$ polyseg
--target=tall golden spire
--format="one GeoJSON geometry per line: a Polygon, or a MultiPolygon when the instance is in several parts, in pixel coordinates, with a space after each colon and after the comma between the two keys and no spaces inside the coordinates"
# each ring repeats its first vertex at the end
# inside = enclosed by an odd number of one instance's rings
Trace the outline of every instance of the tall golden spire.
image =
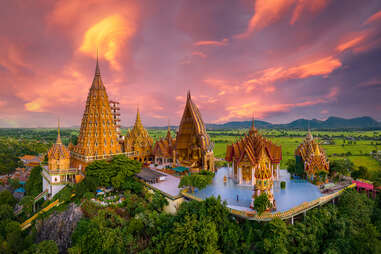
{"type": "Polygon", "coordinates": [[[144,128],[143,127],[141,120],[140,114],[139,105],[137,105],[137,111],[135,123],[135,126],[140,129],[140,128],[144,128]]]}
{"type": "Polygon", "coordinates": [[[100,72],[98,60],[98,47],[97,49],[97,53],[96,62],[96,66],[95,75],[100,75],[100,72]]]}
{"type": "Polygon", "coordinates": [[[97,58],[94,79],[88,94],[86,105],[81,123],[81,127],[78,139],[78,144],[73,149],[74,153],[78,154],[78,160],[82,160],[87,156],[91,156],[89,160],[94,158],[97,159],[97,156],[110,156],[121,152],[121,148],[118,141],[118,134],[117,134],[106,90],[101,78],[98,57],[97,58]]]}
{"type": "Polygon", "coordinates": [[[57,137],[56,144],[62,144],[61,138],[60,135],[60,120],[58,117],[58,126],[57,133],[58,131],[57,137]]]}

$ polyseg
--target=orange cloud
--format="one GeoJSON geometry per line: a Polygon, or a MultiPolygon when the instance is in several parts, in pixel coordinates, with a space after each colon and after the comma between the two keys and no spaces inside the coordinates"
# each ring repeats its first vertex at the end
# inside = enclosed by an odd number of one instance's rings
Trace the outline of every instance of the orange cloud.
{"type": "Polygon", "coordinates": [[[381,20],[381,11],[379,11],[367,19],[364,23],[364,25],[365,25],[381,20]]]}
{"type": "Polygon", "coordinates": [[[289,112],[292,108],[311,106],[319,104],[327,103],[335,99],[338,93],[338,89],[334,86],[326,95],[321,98],[306,100],[301,102],[293,103],[277,103],[279,104],[271,103],[267,103],[260,98],[256,98],[254,102],[244,103],[237,105],[231,105],[226,107],[225,109],[227,113],[223,116],[217,119],[216,123],[229,121],[235,119],[246,119],[250,117],[254,111],[255,115],[260,118],[266,117],[268,114],[282,112],[289,112]]]}
{"type": "Polygon", "coordinates": [[[248,26],[247,30],[243,33],[236,36],[238,38],[244,38],[246,37],[256,30],[262,29],[280,20],[285,13],[293,6],[295,7],[293,13],[290,24],[294,24],[301,16],[302,12],[307,11],[311,13],[316,13],[325,8],[330,0],[256,0],[254,6],[254,14],[250,20],[248,26]]]}
{"type": "Polygon", "coordinates": [[[89,85],[78,85],[81,84],[88,84],[89,82],[88,78],[83,75],[72,67],[66,67],[64,71],[56,76],[46,76],[44,82],[40,83],[33,91],[23,88],[19,89],[17,88],[16,95],[25,101],[24,108],[30,112],[50,112],[54,108],[61,105],[66,105],[85,100],[89,85]],[[74,93],[71,91],[77,91],[74,93]]]}
{"type": "Polygon", "coordinates": [[[300,17],[303,11],[308,11],[311,13],[316,13],[325,8],[327,5],[329,1],[330,0],[298,0],[291,19],[290,22],[290,24],[294,24],[300,17]]]}
{"type": "Polygon", "coordinates": [[[206,54],[200,51],[196,51],[192,52],[193,57],[194,56],[198,56],[202,58],[206,58],[208,56],[206,54]]]}
{"type": "MultiPolygon", "coordinates": [[[[255,74],[256,77],[244,82],[244,86],[246,86],[248,93],[254,89],[259,85],[269,85],[278,80],[291,79],[300,79],[307,78],[311,76],[327,75],[342,65],[339,59],[329,56],[310,63],[303,64],[298,66],[286,68],[284,67],[274,67],[266,69],[255,74]]],[[[271,92],[276,89],[270,89],[266,92],[271,92]]]]}
{"type": "Polygon", "coordinates": [[[23,54],[22,50],[9,42],[5,41],[0,41],[2,45],[2,47],[6,49],[1,53],[3,53],[0,58],[0,65],[4,66],[5,68],[14,74],[18,74],[20,70],[21,69],[30,67],[30,65],[24,61],[22,53],[23,54]]]}
{"type": "Polygon", "coordinates": [[[194,43],[193,45],[198,46],[206,46],[210,45],[217,46],[224,46],[228,44],[228,39],[226,38],[220,41],[199,41],[194,43]]]}
{"type": "Polygon", "coordinates": [[[357,36],[356,37],[342,43],[337,46],[336,49],[337,51],[342,52],[346,50],[354,47],[359,45],[362,41],[363,42],[366,37],[366,34],[361,34],[357,36]]]}
{"type": "Polygon", "coordinates": [[[291,68],[286,72],[288,77],[305,78],[312,76],[322,75],[326,75],[329,74],[336,69],[342,66],[340,60],[331,56],[330,56],[318,60],[314,62],[306,64],[291,68]]]}
{"type": "Polygon", "coordinates": [[[136,26],[133,20],[127,19],[120,15],[116,14],[103,19],[88,29],[85,34],[83,40],[81,47],[80,46],[79,51],[91,56],[95,58],[98,47],[100,52],[100,53],[105,59],[109,61],[112,67],[117,70],[120,70],[120,66],[117,60],[117,56],[123,45],[129,39],[135,34],[136,30],[136,26]]]}
{"type": "Polygon", "coordinates": [[[246,32],[237,36],[239,38],[245,38],[256,29],[261,29],[277,21],[281,18],[281,15],[289,9],[293,3],[293,0],[274,0],[270,1],[266,0],[256,0],[254,7],[254,14],[249,22],[248,27],[246,32]]]}

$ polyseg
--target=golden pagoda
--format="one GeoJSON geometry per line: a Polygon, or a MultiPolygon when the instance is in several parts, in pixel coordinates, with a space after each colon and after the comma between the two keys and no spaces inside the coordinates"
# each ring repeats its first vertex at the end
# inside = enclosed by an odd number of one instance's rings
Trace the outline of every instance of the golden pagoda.
{"type": "Polygon", "coordinates": [[[132,130],[129,130],[125,138],[124,143],[124,150],[127,152],[134,151],[134,159],[143,162],[147,162],[151,158],[152,154],[153,139],[150,136],[147,130],[143,127],[140,116],[139,107],[137,110],[136,120],[132,130]]]}
{"type": "Polygon", "coordinates": [[[115,126],[113,116],[111,111],[108,97],[105,86],[102,81],[97,57],[95,75],[87,97],[86,105],[81,124],[80,133],[78,139],[78,144],[72,147],[71,154],[72,159],[71,163],[73,167],[84,169],[91,161],[110,158],[114,155],[121,153],[121,147],[118,141],[118,135],[115,126]]]}
{"type": "Polygon", "coordinates": [[[227,146],[226,157],[226,161],[231,162],[233,167],[232,174],[233,179],[235,180],[237,184],[254,186],[254,192],[253,199],[264,192],[268,195],[270,202],[274,202],[273,193],[272,195],[273,180],[279,176],[279,167],[282,156],[281,147],[274,144],[269,140],[262,136],[257,130],[254,125],[254,119],[252,125],[247,135],[246,135],[240,140],[232,144],[227,146]]]}
{"type": "Polygon", "coordinates": [[[176,138],[175,153],[175,162],[176,158],[181,165],[190,168],[192,172],[196,172],[201,169],[205,170],[214,171],[214,162],[213,145],[207,133],[200,113],[197,107],[193,102],[189,90],[185,107],[176,138]]]}
{"type": "Polygon", "coordinates": [[[326,155],[324,151],[320,146],[317,140],[313,138],[313,137],[310,131],[308,131],[307,135],[303,143],[299,145],[295,152],[296,162],[300,164],[301,163],[303,164],[304,170],[310,180],[312,180],[318,173],[322,171],[328,173],[329,171],[329,162],[326,155]]]}
{"type": "Polygon", "coordinates": [[[170,166],[174,161],[175,149],[176,139],[172,138],[169,124],[168,123],[168,128],[166,136],[157,141],[156,142],[153,149],[153,154],[155,158],[155,164],[162,166],[170,166]]]}
{"type": "Polygon", "coordinates": [[[48,166],[43,166],[42,174],[43,184],[43,191],[47,191],[48,197],[52,197],[68,184],[77,182],[75,180],[79,180],[83,177],[79,173],[79,169],[70,168],[70,151],[62,143],[60,135],[60,128],[58,122],[57,139],[56,143],[52,145],[47,154],[48,158],[48,166]]]}

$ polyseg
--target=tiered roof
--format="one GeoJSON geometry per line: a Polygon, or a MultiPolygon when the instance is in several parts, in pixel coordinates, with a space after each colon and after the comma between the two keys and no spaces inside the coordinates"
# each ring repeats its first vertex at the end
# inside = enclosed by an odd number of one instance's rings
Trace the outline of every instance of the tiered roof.
{"type": "Polygon", "coordinates": [[[237,164],[243,160],[247,157],[253,166],[257,165],[261,161],[262,157],[266,156],[270,159],[271,163],[275,164],[280,163],[282,157],[281,146],[276,145],[261,135],[254,126],[254,120],[252,126],[249,131],[248,135],[246,135],[240,140],[232,144],[227,146],[226,158],[225,159],[230,162],[234,160],[237,164]]]}
{"type": "Polygon", "coordinates": [[[108,156],[122,152],[119,144],[113,119],[105,86],[102,81],[98,62],[97,58],[95,74],[92,85],[89,91],[86,103],[86,107],[83,116],[77,145],[73,147],[73,152],[82,156],[101,156],[103,155],[108,156]]]}
{"type": "Polygon", "coordinates": [[[134,125],[132,129],[127,133],[126,140],[127,150],[132,150],[130,149],[136,150],[136,147],[146,148],[146,152],[152,152],[153,140],[146,129],[144,127],[141,121],[139,109],[138,107],[137,111],[136,120],[134,125]]]}
{"type": "Polygon", "coordinates": [[[206,131],[206,129],[200,113],[197,107],[193,102],[191,98],[189,90],[187,94],[187,99],[183,115],[180,124],[176,139],[176,149],[188,149],[190,144],[192,144],[193,137],[196,137],[197,143],[200,147],[202,151],[212,151],[212,143],[206,131]]]}
{"type": "Polygon", "coordinates": [[[315,174],[320,171],[324,171],[329,172],[329,163],[326,155],[324,151],[320,146],[317,140],[313,138],[313,137],[310,131],[308,131],[307,136],[303,143],[299,145],[295,152],[296,155],[301,157],[305,165],[305,171],[309,174],[315,174]]]}
{"type": "Polygon", "coordinates": [[[157,141],[156,141],[153,152],[155,156],[163,157],[168,158],[172,158],[172,155],[175,147],[176,139],[171,136],[170,128],[168,125],[168,129],[166,137],[163,138],[157,141]]]}
{"type": "Polygon", "coordinates": [[[60,135],[60,131],[59,122],[58,124],[58,131],[56,143],[52,145],[48,152],[48,159],[51,160],[57,160],[70,159],[70,152],[66,147],[64,144],[63,146],[60,135]]]}

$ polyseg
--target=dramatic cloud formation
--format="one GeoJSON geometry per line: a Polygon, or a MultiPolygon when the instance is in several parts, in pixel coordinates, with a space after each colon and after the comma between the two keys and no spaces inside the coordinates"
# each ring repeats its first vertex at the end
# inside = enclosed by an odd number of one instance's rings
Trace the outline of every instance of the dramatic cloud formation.
{"type": "Polygon", "coordinates": [[[184,107],[186,93],[189,89],[206,122],[220,122],[249,119],[254,112],[256,117],[277,123],[290,121],[300,117],[311,118],[325,118],[331,115],[350,117],[369,115],[380,120],[381,75],[379,71],[381,60],[381,2],[377,0],[364,1],[350,0],[242,0],[238,1],[222,0],[161,0],[127,0],[83,0],[33,1],[16,0],[5,2],[0,10],[0,113],[0,127],[23,127],[54,126],[59,115],[64,126],[79,126],[87,95],[94,75],[95,61],[98,49],[102,77],[110,98],[121,102],[122,126],[132,125],[139,105],[144,124],[149,126],[166,125],[168,120],[173,124],[178,124],[184,107]]]}

